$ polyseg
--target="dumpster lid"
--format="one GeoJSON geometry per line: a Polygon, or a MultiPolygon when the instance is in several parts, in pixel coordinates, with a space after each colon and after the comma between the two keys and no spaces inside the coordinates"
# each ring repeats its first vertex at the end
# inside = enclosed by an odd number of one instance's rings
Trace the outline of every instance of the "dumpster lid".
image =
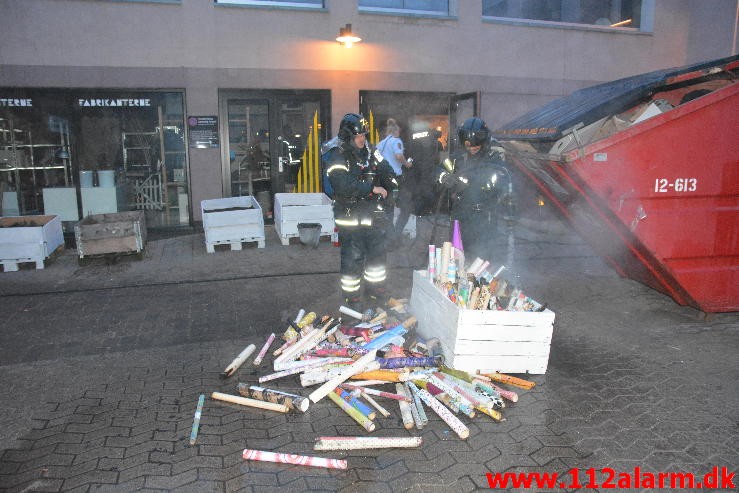
{"type": "Polygon", "coordinates": [[[564,132],[580,123],[586,126],[602,118],[624,111],[655,91],[658,87],[707,75],[711,73],[736,67],[739,55],[675,68],[664,69],[629,77],[579,90],[565,97],[555,100],[512,121],[494,131],[493,136],[500,140],[550,141],[557,140],[562,137],[564,132]]]}

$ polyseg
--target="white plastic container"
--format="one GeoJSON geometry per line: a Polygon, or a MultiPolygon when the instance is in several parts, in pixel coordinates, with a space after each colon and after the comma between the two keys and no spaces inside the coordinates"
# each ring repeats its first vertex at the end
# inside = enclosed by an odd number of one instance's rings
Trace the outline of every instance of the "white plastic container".
{"type": "Polygon", "coordinates": [[[92,188],[93,186],[94,171],[88,170],[82,170],[79,175],[80,179],[80,188],[92,188]]]}
{"type": "Polygon", "coordinates": [[[99,187],[107,188],[111,188],[115,187],[115,170],[98,170],[97,173],[98,179],[98,183],[99,187]]]}

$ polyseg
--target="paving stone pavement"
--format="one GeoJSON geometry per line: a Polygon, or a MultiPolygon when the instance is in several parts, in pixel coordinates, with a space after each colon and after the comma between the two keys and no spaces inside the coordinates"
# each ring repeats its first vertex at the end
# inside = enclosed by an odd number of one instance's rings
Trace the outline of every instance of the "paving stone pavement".
{"type": "MultiPolygon", "coordinates": [[[[259,348],[269,333],[285,330],[283,321],[302,307],[321,312],[335,312],[340,300],[337,286],[338,250],[323,240],[315,250],[298,244],[282,246],[275,235],[268,235],[267,248],[205,253],[202,233],[150,241],[144,261],[123,258],[110,266],[102,260],[81,268],[70,250],[45,269],[0,273],[0,490],[16,492],[47,491],[227,491],[464,492],[488,489],[487,472],[557,472],[570,484],[572,468],[580,468],[580,483],[588,482],[587,470],[690,472],[701,476],[717,466],[736,472],[739,459],[739,314],[716,314],[709,319],[636,282],[617,277],[576,236],[517,231],[499,242],[500,259],[529,294],[546,303],[557,313],[547,375],[529,376],[537,385],[503,410],[506,420],[498,424],[487,417],[461,418],[470,427],[470,438],[462,441],[429,409],[429,424],[421,430],[406,431],[392,402],[382,400],[393,416],[379,419],[375,436],[422,436],[424,443],[419,449],[339,452],[313,452],[313,441],[319,436],[367,434],[325,398],[303,414],[277,414],[206,400],[196,446],[188,443],[197,396],[215,391],[236,394],[236,382],[256,383],[259,375],[270,372],[270,358],[257,369],[248,362],[233,378],[220,379],[220,372],[242,348],[253,342],[259,348]],[[246,448],[347,459],[347,471],[243,461],[240,454],[246,448]]],[[[391,293],[401,298],[410,295],[412,266],[424,258],[424,240],[391,254],[391,293]]],[[[273,387],[307,395],[295,377],[274,381],[273,387]]],[[[516,491],[605,491],[609,488],[531,488],[516,491]]],[[[597,472],[597,481],[604,482],[608,474],[597,472]]],[[[419,221],[419,237],[427,233],[419,221]]]]}

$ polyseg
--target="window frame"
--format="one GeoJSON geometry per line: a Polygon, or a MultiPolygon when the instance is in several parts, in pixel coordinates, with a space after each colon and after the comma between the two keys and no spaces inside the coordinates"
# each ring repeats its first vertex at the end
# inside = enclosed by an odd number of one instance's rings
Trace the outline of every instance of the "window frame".
{"type": "Polygon", "coordinates": [[[416,17],[420,17],[440,19],[457,19],[458,0],[447,0],[447,12],[439,11],[419,10],[400,8],[362,6],[360,3],[361,0],[357,0],[357,8],[359,13],[364,14],[372,14],[398,16],[416,17]]]}
{"type": "Polygon", "coordinates": [[[562,29],[569,29],[591,31],[607,32],[631,34],[653,34],[654,24],[655,0],[642,0],[641,7],[641,24],[639,28],[631,27],[615,27],[592,24],[586,24],[556,21],[549,21],[533,19],[505,17],[489,16],[482,15],[482,21],[487,23],[534,27],[540,27],[562,29]]]}
{"type": "Polygon", "coordinates": [[[325,4],[325,0],[321,0],[320,5],[314,4],[291,1],[273,0],[213,0],[213,5],[217,7],[236,7],[255,8],[270,9],[291,10],[314,11],[327,11],[325,4]]]}

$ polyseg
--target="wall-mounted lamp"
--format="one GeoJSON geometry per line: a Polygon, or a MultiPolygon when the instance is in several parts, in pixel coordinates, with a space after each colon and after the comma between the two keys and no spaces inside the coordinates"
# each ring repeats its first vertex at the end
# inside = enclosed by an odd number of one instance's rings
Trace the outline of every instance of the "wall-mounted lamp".
{"type": "Polygon", "coordinates": [[[352,32],[352,24],[346,24],[345,27],[340,28],[339,36],[336,38],[337,42],[341,43],[347,48],[352,48],[353,44],[361,41],[361,38],[352,32]]]}

